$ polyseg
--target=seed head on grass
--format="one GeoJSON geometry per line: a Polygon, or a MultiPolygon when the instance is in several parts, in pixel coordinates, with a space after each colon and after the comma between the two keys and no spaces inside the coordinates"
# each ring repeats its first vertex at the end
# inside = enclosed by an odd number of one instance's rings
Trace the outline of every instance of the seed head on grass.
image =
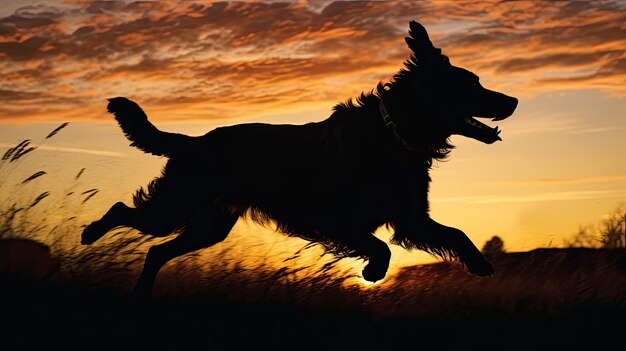
{"type": "Polygon", "coordinates": [[[9,148],[5,153],[2,158],[2,160],[6,160],[11,158],[16,152],[16,151],[21,150],[25,147],[30,143],[30,139],[27,139],[22,141],[14,147],[13,148],[9,148]]]}
{"type": "Polygon", "coordinates": [[[82,195],[87,195],[81,204],[83,204],[85,203],[98,193],[99,190],[94,188],[95,189],[90,189],[83,192],[82,191],[82,195]]]}
{"type": "Polygon", "coordinates": [[[65,122],[56,128],[45,137],[45,139],[48,139],[55,135],[61,130],[66,127],[69,123],[70,122],[65,122]]]}
{"type": "Polygon", "coordinates": [[[85,203],[98,193],[98,190],[95,191],[91,193],[83,200],[81,204],[84,204],[85,203]]]}
{"type": "Polygon", "coordinates": [[[75,180],[78,180],[84,172],[86,168],[82,168],[77,174],[75,177],[75,180]]]}
{"type": "Polygon", "coordinates": [[[35,150],[38,147],[31,147],[27,148],[23,148],[15,153],[11,159],[10,162],[11,162],[15,161],[27,154],[35,150]]]}
{"type": "Polygon", "coordinates": [[[8,162],[12,162],[16,161],[25,155],[35,150],[37,147],[30,146],[31,144],[30,140],[27,139],[22,141],[14,147],[6,151],[2,158],[3,161],[8,160],[8,162]]]}
{"type": "Polygon", "coordinates": [[[27,208],[31,208],[38,204],[39,202],[51,194],[47,191],[46,191],[42,193],[33,201],[33,203],[27,208]]]}
{"type": "Polygon", "coordinates": [[[21,184],[25,184],[37,178],[46,174],[48,174],[44,171],[38,171],[24,180],[21,184]]]}

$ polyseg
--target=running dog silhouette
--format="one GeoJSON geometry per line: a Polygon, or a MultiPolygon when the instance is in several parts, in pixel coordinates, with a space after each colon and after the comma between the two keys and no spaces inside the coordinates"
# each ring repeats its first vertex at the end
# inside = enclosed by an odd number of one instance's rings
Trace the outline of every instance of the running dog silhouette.
{"type": "Polygon", "coordinates": [[[451,134],[459,134],[489,144],[501,140],[498,127],[491,128],[473,117],[491,118],[495,121],[510,117],[517,105],[517,99],[482,87],[476,74],[450,64],[449,59],[433,46],[424,27],[412,20],[406,42],[413,53],[389,83],[379,83],[374,91],[336,106],[331,116],[324,121],[299,125],[244,124],[218,128],[202,136],[195,137],[161,131],[149,122],[145,113],[136,103],[123,97],[109,99],[108,112],[112,113],[132,145],[148,153],[169,158],[162,175],[134,195],[134,209],[118,201],[101,219],[87,226],[82,234],[82,244],[91,244],[115,227],[126,226],[157,237],[178,233],[173,240],[150,248],[134,292],[138,295],[149,296],[158,272],[165,263],[178,256],[218,243],[226,238],[239,217],[246,216],[261,224],[275,223],[278,231],[319,244],[338,257],[360,257],[369,261],[362,273],[364,279],[374,282],[385,277],[391,254],[387,244],[372,234],[384,224],[395,231],[390,241],[407,249],[420,249],[444,259],[457,259],[475,276],[493,275],[493,268],[461,230],[439,224],[429,217],[428,191],[430,179],[429,174],[433,161],[445,158],[453,147],[449,142],[451,134]]]}

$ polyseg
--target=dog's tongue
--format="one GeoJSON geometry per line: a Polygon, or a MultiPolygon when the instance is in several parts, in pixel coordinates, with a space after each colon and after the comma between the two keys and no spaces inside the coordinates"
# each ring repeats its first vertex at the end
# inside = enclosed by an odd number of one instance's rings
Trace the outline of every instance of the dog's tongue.
{"type": "Polygon", "coordinates": [[[470,117],[466,117],[465,116],[464,121],[472,127],[480,130],[489,135],[489,139],[493,138],[494,140],[491,142],[496,141],[502,141],[502,140],[499,135],[501,132],[498,126],[497,125],[494,129],[474,118],[470,117]]]}
{"type": "Polygon", "coordinates": [[[493,132],[499,134],[499,130],[497,126],[494,128],[492,128],[474,118],[470,117],[466,117],[465,119],[464,117],[465,122],[476,128],[493,132]]]}

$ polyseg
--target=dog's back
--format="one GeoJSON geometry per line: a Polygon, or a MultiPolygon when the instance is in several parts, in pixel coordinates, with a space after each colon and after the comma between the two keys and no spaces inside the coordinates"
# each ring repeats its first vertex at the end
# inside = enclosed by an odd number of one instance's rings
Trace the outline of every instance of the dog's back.
{"type": "Polygon", "coordinates": [[[180,181],[181,193],[186,189],[205,199],[229,197],[234,202],[255,204],[251,199],[268,198],[268,202],[304,197],[312,201],[315,194],[325,190],[337,193],[358,182],[357,175],[371,166],[378,153],[370,149],[371,135],[358,135],[358,130],[342,114],[337,112],[327,120],[301,125],[277,125],[254,123],[217,128],[202,136],[194,137],[160,131],[148,121],[142,109],[135,103],[124,98],[114,98],[109,102],[108,109],[113,114],[132,144],[143,151],[170,158],[164,171],[170,181],[180,181]]]}

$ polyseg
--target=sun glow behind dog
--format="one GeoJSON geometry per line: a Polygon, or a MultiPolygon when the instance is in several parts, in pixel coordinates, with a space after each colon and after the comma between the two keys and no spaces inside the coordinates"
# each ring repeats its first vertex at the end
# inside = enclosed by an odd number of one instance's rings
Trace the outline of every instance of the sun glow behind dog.
{"type": "MultiPolygon", "coordinates": [[[[146,157],[129,147],[119,131],[109,127],[110,117],[103,109],[103,98],[125,94],[138,99],[162,129],[180,132],[196,128],[195,136],[215,127],[259,120],[272,123],[301,123],[325,119],[334,103],[355,96],[395,73],[405,57],[406,21],[417,13],[452,63],[480,74],[482,84],[523,98],[514,118],[502,124],[504,142],[491,147],[458,136],[451,139],[456,148],[449,161],[433,168],[431,217],[465,230],[477,245],[495,234],[504,235],[513,251],[559,243],[582,223],[592,223],[625,196],[623,172],[614,161],[623,157],[623,117],[615,111],[624,111],[623,77],[618,69],[622,53],[621,4],[609,1],[600,6],[592,3],[540,2],[493,3],[481,18],[470,15],[477,5],[470,3],[429,3],[426,8],[411,3],[327,3],[320,7],[293,4],[286,7],[298,20],[268,26],[255,16],[273,11],[268,4],[144,4],[142,12],[122,2],[115,6],[46,3],[57,10],[44,6],[12,10],[2,20],[3,40],[12,44],[0,47],[8,90],[2,93],[13,100],[0,111],[3,120],[18,121],[20,125],[2,125],[0,132],[2,147],[14,146],[17,135],[30,139],[35,128],[47,131],[49,126],[31,125],[32,121],[78,119],[88,123],[75,123],[48,150],[41,148],[42,164],[59,162],[71,173],[86,166],[85,180],[101,190],[80,213],[84,225],[117,200],[128,202],[135,187],[148,182],[160,170],[163,160],[146,157]],[[246,21],[230,21],[220,27],[206,19],[215,14],[246,21]],[[139,19],[149,18],[161,27],[148,26],[139,19]],[[559,157],[559,163],[546,156],[545,149],[559,157]],[[593,170],[580,162],[593,159],[593,170]],[[522,23],[517,20],[523,15],[534,19],[522,23]],[[36,27],[23,26],[26,20],[36,27]],[[190,27],[176,26],[177,21],[190,27]]],[[[271,247],[276,239],[268,230],[265,243],[271,247]]],[[[271,14],[278,19],[289,17],[284,11],[271,14]]],[[[415,255],[404,255],[408,263],[415,255]]]]}

